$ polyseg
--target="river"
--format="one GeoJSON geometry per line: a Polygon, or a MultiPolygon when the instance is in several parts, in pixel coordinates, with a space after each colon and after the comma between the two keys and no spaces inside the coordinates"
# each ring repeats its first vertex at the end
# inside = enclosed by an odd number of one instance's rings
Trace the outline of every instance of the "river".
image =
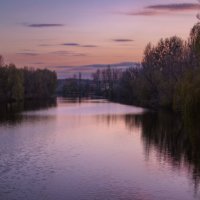
{"type": "Polygon", "coordinates": [[[200,199],[199,181],[200,177],[200,136],[198,127],[186,128],[178,118],[169,113],[154,113],[141,108],[123,105],[102,100],[72,100],[59,98],[54,106],[30,110],[26,110],[20,113],[0,117],[0,200],[7,200],[193,200],[200,199]]]}

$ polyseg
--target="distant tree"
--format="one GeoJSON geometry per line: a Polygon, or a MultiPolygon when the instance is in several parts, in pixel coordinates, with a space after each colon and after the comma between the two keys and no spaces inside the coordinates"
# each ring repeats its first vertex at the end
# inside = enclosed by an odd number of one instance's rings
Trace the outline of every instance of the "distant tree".
{"type": "Polygon", "coordinates": [[[93,74],[93,79],[95,86],[96,89],[95,90],[97,95],[102,95],[106,97],[107,98],[112,99],[119,95],[118,92],[119,94],[118,88],[119,90],[119,81],[122,75],[122,71],[118,69],[111,68],[111,66],[109,66],[105,69],[99,70],[99,69],[94,73],[93,74]]]}
{"type": "Polygon", "coordinates": [[[102,95],[101,86],[102,82],[101,84],[101,72],[99,69],[94,73],[92,75],[95,86],[95,94],[98,95],[102,95]]]}
{"type": "Polygon", "coordinates": [[[0,55],[0,67],[3,67],[4,65],[4,60],[2,55],[0,55]]]}
{"type": "Polygon", "coordinates": [[[65,84],[63,88],[63,96],[70,97],[77,97],[79,96],[78,91],[79,93],[79,87],[78,80],[74,78],[69,79],[65,80],[65,84]]]}
{"type": "Polygon", "coordinates": [[[130,104],[134,104],[138,103],[138,99],[140,99],[139,94],[140,90],[139,89],[138,83],[140,79],[140,74],[139,76],[140,70],[140,68],[134,68],[132,67],[123,72],[121,79],[120,77],[119,89],[120,97],[120,101],[129,103],[130,104]]]}

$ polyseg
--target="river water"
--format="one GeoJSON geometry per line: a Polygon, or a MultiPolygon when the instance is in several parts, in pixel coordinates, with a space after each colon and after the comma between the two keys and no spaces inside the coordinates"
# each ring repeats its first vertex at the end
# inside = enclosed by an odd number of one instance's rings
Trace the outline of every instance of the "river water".
{"type": "Polygon", "coordinates": [[[56,105],[35,110],[27,110],[20,113],[0,118],[0,200],[7,200],[193,200],[200,199],[199,185],[200,175],[200,137],[197,127],[185,128],[181,121],[169,113],[153,113],[141,108],[113,103],[103,100],[80,100],[58,99],[56,105]]]}

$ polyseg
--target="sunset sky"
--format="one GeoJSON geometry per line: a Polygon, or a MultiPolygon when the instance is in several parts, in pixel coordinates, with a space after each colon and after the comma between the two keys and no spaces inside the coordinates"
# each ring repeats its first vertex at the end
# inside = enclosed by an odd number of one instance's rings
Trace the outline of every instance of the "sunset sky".
{"type": "Polygon", "coordinates": [[[166,37],[176,35],[181,36],[184,40],[188,37],[191,27],[198,21],[196,17],[197,13],[200,12],[200,5],[197,0],[97,0],[7,0],[0,0],[0,52],[5,58],[5,62],[14,62],[18,67],[27,66],[41,67],[64,66],[71,66],[102,63],[114,63],[128,61],[141,61],[142,56],[145,45],[149,42],[155,43],[162,37],[166,37]]]}

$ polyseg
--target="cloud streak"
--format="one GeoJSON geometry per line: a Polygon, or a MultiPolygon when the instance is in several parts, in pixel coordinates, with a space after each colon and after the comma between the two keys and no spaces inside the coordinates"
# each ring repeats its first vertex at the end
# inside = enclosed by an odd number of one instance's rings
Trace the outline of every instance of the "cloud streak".
{"type": "Polygon", "coordinates": [[[30,56],[37,56],[41,54],[36,53],[16,53],[17,55],[30,56]]]}
{"type": "Polygon", "coordinates": [[[89,48],[95,48],[99,46],[95,45],[83,45],[80,47],[89,48]]]}
{"type": "Polygon", "coordinates": [[[34,62],[29,64],[40,65],[44,65],[46,63],[42,62],[34,62]]]}
{"type": "Polygon", "coordinates": [[[87,54],[81,53],[70,51],[55,51],[48,53],[51,54],[61,56],[72,56],[79,57],[83,57],[87,56],[87,54]]]}
{"type": "Polygon", "coordinates": [[[60,45],[64,46],[80,46],[80,44],[78,43],[64,43],[60,45]]]}
{"type": "Polygon", "coordinates": [[[86,57],[88,55],[84,53],[75,53],[73,54],[72,55],[72,56],[79,57],[86,57]]]}
{"type": "Polygon", "coordinates": [[[15,54],[21,56],[35,57],[41,55],[45,56],[46,55],[57,56],[61,56],[76,57],[85,57],[89,55],[87,54],[79,52],[67,51],[60,50],[62,51],[54,51],[46,53],[41,54],[37,53],[25,52],[20,52],[15,54]]]}
{"type": "Polygon", "coordinates": [[[23,24],[25,27],[36,28],[43,28],[58,27],[62,27],[65,25],[63,24],[49,23],[43,23],[29,24],[25,23],[23,24]]]}
{"type": "Polygon", "coordinates": [[[68,55],[74,52],[68,51],[54,51],[49,53],[51,54],[64,55],[68,55]]]}
{"type": "Polygon", "coordinates": [[[37,46],[42,47],[48,47],[55,46],[57,45],[49,44],[40,44],[37,46]]]}
{"type": "Polygon", "coordinates": [[[126,15],[135,16],[152,16],[161,15],[161,13],[156,11],[148,10],[141,10],[143,11],[139,11],[127,12],[126,15]]]}
{"type": "Polygon", "coordinates": [[[186,3],[182,3],[178,4],[161,4],[153,5],[145,7],[145,9],[161,10],[172,11],[188,11],[199,10],[200,8],[200,4],[186,3]]]}
{"type": "Polygon", "coordinates": [[[128,42],[133,42],[135,40],[130,39],[121,38],[117,39],[113,39],[112,41],[121,43],[128,42]]]}
{"type": "Polygon", "coordinates": [[[167,14],[181,12],[188,12],[200,10],[200,4],[190,3],[176,3],[174,4],[160,4],[150,5],[145,7],[141,10],[137,11],[132,11],[124,13],[123,14],[134,16],[153,16],[167,14]]]}
{"type": "Polygon", "coordinates": [[[99,46],[95,45],[89,45],[91,44],[87,45],[82,45],[78,43],[73,42],[71,43],[64,43],[60,45],[64,46],[68,46],[77,47],[90,48],[95,48],[99,46]]]}

